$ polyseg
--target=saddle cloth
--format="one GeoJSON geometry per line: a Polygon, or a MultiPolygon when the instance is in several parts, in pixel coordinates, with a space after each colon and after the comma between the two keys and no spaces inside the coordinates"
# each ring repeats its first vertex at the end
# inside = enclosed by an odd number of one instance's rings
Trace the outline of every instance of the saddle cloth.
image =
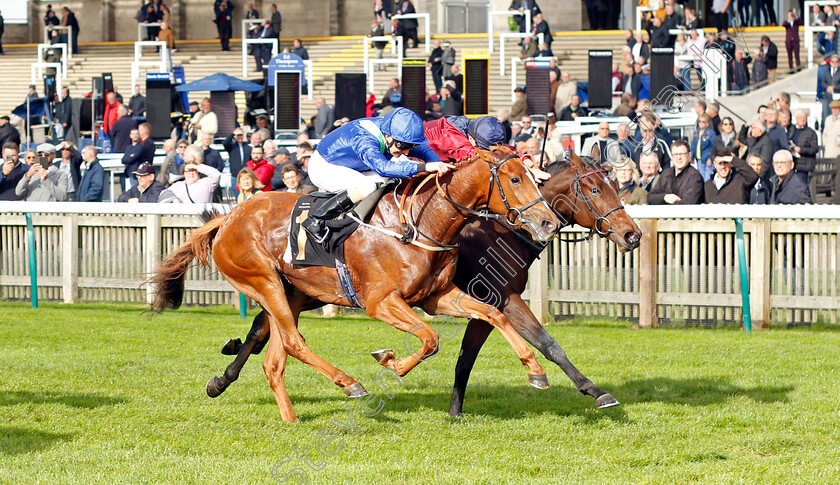
{"type": "MultiPolygon", "coordinates": [[[[358,228],[359,223],[352,219],[343,215],[334,220],[326,221],[326,226],[330,229],[324,246],[311,240],[308,233],[301,227],[301,223],[308,217],[310,213],[335,194],[323,192],[314,192],[298,199],[292,211],[292,221],[289,238],[289,247],[291,251],[291,264],[303,266],[319,266],[335,268],[337,262],[344,264],[344,241],[358,228]]],[[[350,210],[361,220],[365,220],[377,203],[385,191],[391,185],[384,185],[356,205],[350,210]]]]}

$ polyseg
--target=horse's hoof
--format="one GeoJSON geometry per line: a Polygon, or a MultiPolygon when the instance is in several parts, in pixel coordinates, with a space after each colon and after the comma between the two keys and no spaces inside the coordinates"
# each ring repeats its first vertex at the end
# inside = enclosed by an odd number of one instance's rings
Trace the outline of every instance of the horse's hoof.
{"type": "Polygon", "coordinates": [[[223,393],[227,386],[220,386],[218,377],[213,377],[207,382],[206,389],[207,393],[209,397],[214,398],[218,396],[223,393]]]}
{"type": "Polygon", "coordinates": [[[606,393],[595,399],[595,409],[601,409],[616,406],[621,403],[608,393],[606,393]]]}
{"type": "Polygon", "coordinates": [[[357,382],[347,387],[346,387],[344,391],[347,396],[351,398],[356,398],[365,396],[369,394],[367,390],[363,386],[361,383],[357,382]]]}
{"type": "Polygon", "coordinates": [[[547,377],[544,373],[543,375],[528,374],[529,382],[532,386],[538,389],[545,389],[549,388],[549,385],[547,377]]]}
{"type": "Polygon", "coordinates": [[[238,338],[232,339],[225,343],[220,352],[224,355],[237,355],[242,346],[242,341],[238,338]]]}
{"type": "Polygon", "coordinates": [[[370,353],[380,364],[383,364],[387,361],[395,358],[395,352],[391,349],[384,349],[376,351],[370,353]]]}

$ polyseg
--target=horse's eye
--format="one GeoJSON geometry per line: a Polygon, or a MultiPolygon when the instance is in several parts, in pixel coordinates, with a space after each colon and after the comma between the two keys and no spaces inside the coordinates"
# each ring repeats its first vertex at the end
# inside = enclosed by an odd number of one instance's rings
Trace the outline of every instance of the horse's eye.
{"type": "Polygon", "coordinates": [[[511,180],[512,183],[515,184],[519,184],[521,181],[519,177],[513,177],[511,180]]]}
{"type": "Polygon", "coordinates": [[[592,196],[597,196],[601,194],[601,190],[597,187],[593,187],[590,192],[592,196]]]}

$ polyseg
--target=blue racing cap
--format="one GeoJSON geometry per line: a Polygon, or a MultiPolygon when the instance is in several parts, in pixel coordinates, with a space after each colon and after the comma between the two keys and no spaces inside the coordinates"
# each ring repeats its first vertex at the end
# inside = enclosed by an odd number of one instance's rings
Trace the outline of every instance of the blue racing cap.
{"type": "Polygon", "coordinates": [[[424,127],[422,119],[415,113],[411,110],[403,107],[398,107],[387,113],[384,118],[379,128],[383,134],[390,135],[394,140],[415,145],[429,143],[424,134],[424,127]]]}
{"type": "Polygon", "coordinates": [[[490,116],[482,116],[472,120],[469,125],[468,131],[470,136],[475,139],[477,147],[487,149],[494,145],[504,144],[506,136],[504,127],[497,118],[490,116]]]}

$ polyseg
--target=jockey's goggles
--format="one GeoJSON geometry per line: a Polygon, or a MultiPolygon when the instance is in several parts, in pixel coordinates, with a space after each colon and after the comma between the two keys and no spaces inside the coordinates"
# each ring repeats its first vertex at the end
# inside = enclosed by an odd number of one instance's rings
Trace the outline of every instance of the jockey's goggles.
{"type": "Polygon", "coordinates": [[[394,140],[394,145],[400,150],[410,150],[415,149],[418,145],[416,144],[408,143],[397,140],[394,140]]]}

